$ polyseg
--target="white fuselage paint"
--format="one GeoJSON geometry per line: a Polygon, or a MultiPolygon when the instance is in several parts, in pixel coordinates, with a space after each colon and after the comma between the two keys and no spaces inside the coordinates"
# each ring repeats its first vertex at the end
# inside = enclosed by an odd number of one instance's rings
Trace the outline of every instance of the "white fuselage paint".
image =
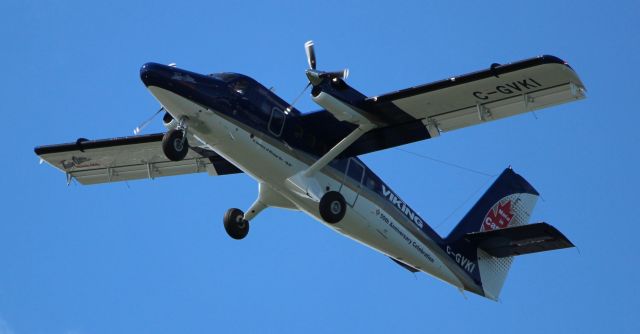
{"type": "MultiPolygon", "coordinates": [[[[389,205],[377,204],[374,196],[367,196],[365,189],[360,192],[342,184],[342,179],[333,177],[327,167],[312,176],[316,182],[324,188],[356,193],[357,198],[354,204],[349,206],[342,221],[336,224],[329,224],[323,221],[318,210],[318,202],[293,190],[286,182],[289,178],[306,169],[310,166],[296,157],[301,153],[289,148],[287,153],[269,143],[270,138],[254,132],[230,121],[220,114],[192,102],[169,91],[153,86],[149,90],[171,114],[176,119],[186,115],[189,119],[189,132],[200,140],[205,142],[210,148],[260,183],[265,183],[291,202],[292,206],[310,215],[328,227],[382,253],[462,289],[463,285],[460,280],[444,263],[449,258],[441,259],[437,251],[429,247],[393,217],[398,216],[384,210],[389,205]]],[[[389,192],[385,194],[390,197],[392,202],[395,194],[389,192]]]]}

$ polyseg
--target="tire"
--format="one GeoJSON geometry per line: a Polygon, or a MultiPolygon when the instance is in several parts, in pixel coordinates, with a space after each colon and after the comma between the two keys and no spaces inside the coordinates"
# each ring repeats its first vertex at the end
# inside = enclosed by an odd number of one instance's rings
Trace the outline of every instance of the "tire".
{"type": "Polygon", "coordinates": [[[230,237],[237,240],[243,239],[248,234],[249,230],[249,222],[243,219],[244,215],[243,211],[236,208],[232,208],[225,213],[223,221],[225,230],[230,237]]]}
{"type": "Polygon", "coordinates": [[[320,214],[324,220],[328,223],[333,224],[340,222],[344,218],[346,211],[346,202],[343,196],[338,192],[334,191],[330,191],[323,196],[320,201],[319,208],[320,214]]]}
{"type": "Polygon", "coordinates": [[[179,161],[183,160],[186,156],[189,148],[188,143],[186,139],[182,142],[183,135],[183,131],[175,129],[172,129],[165,133],[162,140],[162,148],[165,155],[169,160],[174,161],[179,161]]]}

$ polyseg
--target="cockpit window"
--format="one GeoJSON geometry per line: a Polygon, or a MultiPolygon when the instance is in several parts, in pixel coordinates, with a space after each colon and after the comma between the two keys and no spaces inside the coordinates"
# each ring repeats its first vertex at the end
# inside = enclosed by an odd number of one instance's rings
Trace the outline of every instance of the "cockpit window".
{"type": "Polygon", "coordinates": [[[231,90],[238,94],[244,95],[247,94],[248,89],[252,86],[251,79],[243,75],[235,73],[228,73],[217,73],[209,74],[210,77],[217,79],[226,83],[231,90]]]}
{"type": "MultiPolygon", "coordinates": [[[[215,73],[209,74],[209,76],[223,82],[227,85],[229,90],[250,100],[260,108],[264,114],[269,115],[271,114],[273,106],[277,106],[283,110],[287,109],[288,104],[276,95],[271,90],[266,88],[261,84],[249,77],[241,74],[228,72],[221,73],[215,73]]],[[[298,115],[301,113],[295,108],[291,108],[288,113],[288,115],[298,115]]]]}
{"type": "Polygon", "coordinates": [[[241,78],[230,83],[230,88],[231,86],[232,90],[239,94],[243,95],[245,94],[248,87],[249,87],[249,82],[248,84],[247,80],[241,78]]]}
{"type": "Polygon", "coordinates": [[[213,74],[209,74],[209,76],[214,78],[228,83],[238,78],[241,75],[239,75],[235,73],[211,73],[213,74]]]}

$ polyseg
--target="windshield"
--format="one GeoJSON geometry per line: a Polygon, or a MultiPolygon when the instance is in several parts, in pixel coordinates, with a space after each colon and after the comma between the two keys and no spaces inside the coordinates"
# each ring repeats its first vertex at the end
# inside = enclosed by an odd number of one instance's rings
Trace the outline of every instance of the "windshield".
{"type": "Polygon", "coordinates": [[[222,73],[214,73],[207,75],[214,78],[228,83],[240,77],[245,77],[245,76],[235,73],[226,72],[222,73]]]}

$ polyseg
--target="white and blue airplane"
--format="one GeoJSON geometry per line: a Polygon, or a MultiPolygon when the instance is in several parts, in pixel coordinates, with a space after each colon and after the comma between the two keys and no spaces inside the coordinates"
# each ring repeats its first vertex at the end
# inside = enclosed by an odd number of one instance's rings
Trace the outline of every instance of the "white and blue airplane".
{"type": "Polygon", "coordinates": [[[326,72],[317,70],[313,41],[305,44],[309,67],[306,71],[313,101],[325,109],[316,112],[302,113],[252,78],[234,73],[200,74],[156,63],[145,63],[140,70],[141,80],[162,106],[165,133],[96,140],[79,139],[71,143],[36,147],[35,152],[41,159],[64,172],[68,182],[75,180],[84,185],[204,172],[213,175],[244,173],[258,181],[258,197],[247,210],[229,209],[223,219],[225,231],[235,240],[247,236],[250,224],[263,209],[274,207],[303,211],[328,227],[382,253],[411,272],[425,272],[462,290],[497,300],[514,256],[574,246],[555,228],[545,223],[527,224],[539,194],[525,179],[507,167],[447,237],[441,237],[357,156],[437,136],[445,132],[584,98],[585,87],[573,69],[559,58],[547,55],[507,64],[492,64],[488,69],[378,96],[368,97],[345,83],[348,71],[326,72]]]}

